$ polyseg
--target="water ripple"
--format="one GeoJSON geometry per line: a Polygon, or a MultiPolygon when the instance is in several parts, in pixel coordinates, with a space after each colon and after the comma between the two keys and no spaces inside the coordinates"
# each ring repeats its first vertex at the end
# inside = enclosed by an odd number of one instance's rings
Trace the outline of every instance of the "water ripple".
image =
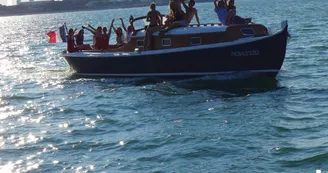
{"type": "MultiPolygon", "coordinates": [[[[328,24],[327,1],[285,0],[268,1],[260,0],[236,1],[239,16],[252,16],[254,22],[274,26],[282,20],[288,19],[290,33],[292,37],[288,42],[285,62],[276,79],[258,78],[239,79],[251,74],[219,75],[188,79],[145,78],[86,78],[73,74],[63,59],[63,51],[66,45],[61,43],[49,44],[45,33],[65,22],[72,28],[87,24],[107,26],[111,18],[122,17],[126,23],[132,10],[134,17],[142,16],[150,7],[134,8],[8,17],[0,17],[0,164],[0,172],[234,172],[313,172],[317,169],[327,168],[327,115],[328,83],[326,79],[328,68],[328,54],[327,39],[328,29],[324,27],[328,24]],[[301,16],[307,20],[296,20],[301,16]]],[[[201,23],[212,22],[218,18],[213,11],[213,3],[196,3],[201,23]]],[[[157,6],[158,10],[163,13],[167,13],[167,6],[157,6]]],[[[91,43],[91,33],[85,32],[86,42],[91,43]]],[[[143,26],[142,22],[135,26],[143,26]]],[[[111,43],[116,38],[112,36],[111,43]]],[[[119,26],[119,22],[114,25],[119,26]]]]}

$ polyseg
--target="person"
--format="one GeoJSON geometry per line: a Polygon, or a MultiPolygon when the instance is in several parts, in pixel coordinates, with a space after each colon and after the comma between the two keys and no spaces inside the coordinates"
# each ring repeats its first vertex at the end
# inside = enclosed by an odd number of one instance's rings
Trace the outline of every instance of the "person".
{"type": "MultiPolygon", "coordinates": [[[[84,44],[84,30],[82,29],[80,30],[79,30],[78,34],[74,35],[75,41],[76,43],[76,47],[80,50],[88,50],[92,49],[90,45],[88,44],[84,44]]],[[[75,34],[75,31],[78,29],[75,29],[74,32],[75,34]]]]}
{"type": "Polygon", "coordinates": [[[100,26],[98,26],[97,29],[93,28],[89,23],[88,27],[82,26],[83,29],[87,29],[89,31],[93,34],[93,48],[98,50],[103,49],[104,45],[103,47],[104,40],[103,38],[102,27],[100,26]]]}
{"type": "Polygon", "coordinates": [[[109,31],[104,37],[106,38],[106,49],[115,49],[121,47],[125,44],[125,41],[124,36],[122,32],[122,28],[118,27],[120,28],[115,29],[114,24],[115,19],[113,19],[110,26],[109,31]],[[116,42],[118,43],[114,44],[109,44],[112,31],[113,29],[116,34],[116,42]]]}
{"type": "Polygon", "coordinates": [[[75,35],[76,41],[76,45],[83,45],[84,43],[84,29],[80,29],[82,30],[79,30],[78,34],[75,35]]]}
{"type": "Polygon", "coordinates": [[[182,3],[186,11],[185,19],[187,23],[187,25],[188,27],[193,18],[195,15],[196,20],[198,24],[199,26],[200,24],[199,18],[198,15],[197,10],[198,9],[194,8],[195,2],[194,0],[189,0],[188,5],[188,6],[186,5],[184,0],[183,1],[182,3]]]}
{"type": "Polygon", "coordinates": [[[122,18],[120,18],[120,19],[122,23],[123,30],[126,32],[126,36],[125,41],[128,42],[130,41],[132,36],[135,31],[135,29],[132,22],[133,18],[133,16],[130,16],[129,22],[130,20],[130,25],[126,28],[122,18]]]}
{"type": "Polygon", "coordinates": [[[224,0],[214,0],[214,2],[215,10],[214,10],[217,15],[219,20],[222,23],[220,24],[226,25],[227,23],[227,4],[226,0],[222,1],[224,0]]]}
{"type": "Polygon", "coordinates": [[[122,28],[120,27],[119,27],[116,29],[112,24],[112,27],[114,31],[116,34],[116,43],[117,41],[116,45],[122,45],[126,43],[125,40],[125,39],[122,28]]]}
{"type": "Polygon", "coordinates": [[[156,10],[156,5],[153,1],[150,5],[150,11],[147,13],[146,20],[149,21],[149,24],[146,30],[144,40],[144,51],[149,50],[150,48],[151,41],[151,37],[153,33],[162,29],[162,21],[163,19],[161,13],[156,10]]]}
{"type": "Polygon", "coordinates": [[[176,11],[177,10],[181,13],[185,13],[182,11],[181,4],[183,0],[170,0],[169,3],[169,7],[168,5],[169,11],[169,12],[173,17],[174,15],[174,14],[176,11]]]}
{"type": "Polygon", "coordinates": [[[76,48],[74,36],[74,31],[71,27],[68,32],[68,35],[66,36],[67,40],[66,38],[67,44],[67,52],[69,53],[76,52],[80,51],[76,48]]]}
{"type": "Polygon", "coordinates": [[[67,36],[66,34],[67,46],[67,51],[68,53],[77,52],[83,50],[89,50],[91,49],[90,45],[83,44],[79,45],[76,45],[75,42],[75,36],[74,34],[75,30],[74,30],[71,28],[70,27],[68,34],[67,36]]]}
{"type": "Polygon", "coordinates": [[[175,22],[167,27],[167,28],[161,30],[160,35],[165,35],[165,33],[174,28],[181,27],[185,27],[189,26],[189,25],[195,15],[196,19],[197,22],[199,26],[200,24],[199,18],[198,15],[197,10],[198,9],[194,8],[195,2],[194,0],[189,0],[188,5],[188,6],[186,5],[184,0],[182,2],[182,3],[186,11],[186,12],[183,19],[180,18],[181,12],[176,8],[174,12],[175,16],[175,22]],[[179,20],[180,19],[182,20],[179,20]]]}
{"type": "Polygon", "coordinates": [[[150,4],[150,8],[151,10],[147,13],[146,20],[148,22],[149,22],[148,28],[149,26],[149,28],[154,27],[160,25],[162,25],[162,17],[160,12],[156,10],[156,6],[155,2],[153,2],[150,4]]]}
{"type": "Polygon", "coordinates": [[[229,0],[227,6],[227,25],[234,24],[246,24],[250,23],[252,18],[243,18],[237,15],[235,14],[237,14],[236,10],[236,6],[234,4],[234,0],[229,0]]]}
{"type": "Polygon", "coordinates": [[[102,43],[102,49],[107,49],[109,44],[110,36],[108,32],[107,34],[107,29],[108,28],[104,27],[102,29],[102,34],[103,38],[102,43]]]}
{"type": "Polygon", "coordinates": [[[174,18],[174,21],[172,22],[178,22],[176,23],[183,22],[184,22],[185,12],[181,9],[181,5],[182,1],[180,0],[174,2],[172,3],[171,1],[170,8],[170,12],[174,18]]]}

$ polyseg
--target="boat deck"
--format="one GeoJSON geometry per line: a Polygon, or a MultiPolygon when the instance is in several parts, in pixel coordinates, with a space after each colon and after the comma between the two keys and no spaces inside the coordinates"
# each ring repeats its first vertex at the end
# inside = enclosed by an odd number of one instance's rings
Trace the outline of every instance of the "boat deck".
{"type": "MultiPolygon", "coordinates": [[[[202,33],[210,33],[225,32],[228,27],[226,26],[215,24],[217,25],[209,25],[205,26],[203,25],[199,26],[195,25],[192,25],[188,27],[181,27],[175,28],[167,32],[166,35],[186,35],[202,33]]],[[[145,32],[143,29],[142,31],[138,31],[136,35],[132,36],[135,37],[144,37],[145,33],[145,32]]],[[[154,36],[158,36],[159,32],[154,32],[153,34],[154,36]]]]}

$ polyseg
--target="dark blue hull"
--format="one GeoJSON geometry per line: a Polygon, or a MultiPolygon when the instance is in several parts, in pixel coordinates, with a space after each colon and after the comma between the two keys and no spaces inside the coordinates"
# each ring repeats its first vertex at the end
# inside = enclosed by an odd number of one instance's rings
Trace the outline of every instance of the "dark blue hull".
{"type": "Polygon", "coordinates": [[[138,52],[126,53],[77,53],[73,53],[65,55],[65,60],[78,75],[97,76],[131,77],[152,76],[190,76],[213,75],[241,72],[251,72],[263,74],[271,77],[275,77],[281,68],[284,61],[286,49],[288,33],[287,29],[288,27],[286,22],[281,31],[273,35],[255,38],[248,38],[229,43],[223,43],[212,45],[204,45],[185,48],[166,50],[161,50],[137,53],[138,52]]]}

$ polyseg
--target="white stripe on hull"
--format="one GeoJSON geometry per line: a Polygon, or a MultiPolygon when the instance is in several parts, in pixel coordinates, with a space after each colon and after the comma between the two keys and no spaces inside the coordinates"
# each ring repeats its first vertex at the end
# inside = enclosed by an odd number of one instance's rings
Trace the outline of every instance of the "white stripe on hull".
{"type": "Polygon", "coordinates": [[[267,70],[255,70],[241,71],[237,71],[219,72],[205,72],[197,73],[193,72],[187,73],[146,73],[122,73],[118,74],[114,73],[75,73],[82,76],[103,76],[122,77],[146,77],[165,76],[196,76],[215,75],[220,75],[236,73],[277,73],[280,71],[277,69],[269,69],[267,70]]]}

